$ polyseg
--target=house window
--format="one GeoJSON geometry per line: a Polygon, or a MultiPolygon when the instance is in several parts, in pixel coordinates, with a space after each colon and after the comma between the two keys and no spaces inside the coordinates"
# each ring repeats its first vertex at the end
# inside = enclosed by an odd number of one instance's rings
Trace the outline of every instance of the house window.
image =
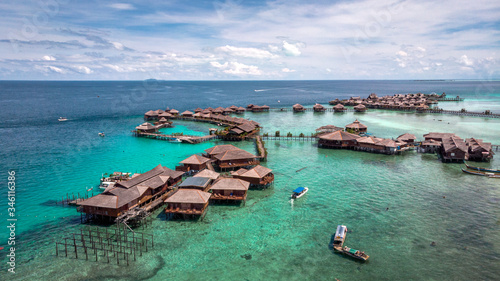
{"type": "Polygon", "coordinates": [[[452,158],[454,155],[455,157],[455,153],[451,153],[452,158]]]}

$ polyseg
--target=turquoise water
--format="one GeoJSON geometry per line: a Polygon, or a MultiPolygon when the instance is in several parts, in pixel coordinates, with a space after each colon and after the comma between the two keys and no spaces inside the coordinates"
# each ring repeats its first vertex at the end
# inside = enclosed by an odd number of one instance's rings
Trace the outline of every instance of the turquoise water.
{"type": "MultiPolygon", "coordinates": [[[[141,113],[118,116],[89,117],[80,113],[64,123],[40,120],[27,123],[11,121],[2,127],[2,172],[12,167],[18,172],[16,206],[18,221],[17,280],[266,280],[270,279],[289,280],[485,280],[496,280],[500,269],[500,180],[462,174],[460,164],[442,164],[435,155],[411,152],[398,156],[380,155],[353,151],[320,149],[311,142],[266,141],[270,159],[264,164],[275,171],[276,183],[268,190],[250,191],[245,207],[211,205],[204,220],[199,222],[167,221],[160,211],[155,213],[153,225],[143,231],[155,234],[155,249],[127,267],[56,257],[54,241],[80,229],[80,216],[73,207],[62,207],[53,203],[67,193],[85,192],[88,187],[97,185],[102,173],[116,171],[144,172],[160,164],[173,168],[180,160],[219,143],[218,141],[192,145],[173,143],[133,137],[130,131],[142,121],[141,113]],[[370,257],[369,263],[361,263],[333,253],[328,245],[338,223],[349,227],[346,245],[366,252],[370,257]],[[288,197],[296,186],[308,186],[311,190],[292,205],[288,197]],[[107,133],[105,138],[97,137],[99,130],[107,133]]],[[[472,135],[500,145],[500,120],[442,115],[420,115],[383,111],[369,111],[365,113],[311,113],[294,114],[290,112],[246,113],[244,117],[261,122],[264,132],[312,133],[319,126],[330,124],[344,126],[357,118],[368,126],[368,131],[379,137],[395,137],[408,131],[420,137],[431,130],[453,132],[464,138],[472,135]]],[[[175,127],[163,131],[203,135],[214,125],[175,121],[175,127]]],[[[0,280],[13,280],[6,272],[5,256],[1,255],[0,280]]],[[[250,142],[232,143],[254,153],[256,147],[250,142]]],[[[485,166],[500,167],[500,157],[495,159],[485,166]]],[[[4,246],[8,233],[1,232],[0,246],[4,246]]],[[[6,214],[3,207],[0,211],[0,218],[5,222],[6,214]]],[[[5,192],[0,204],[6,207],[5,192]]],[[[251,103],[246,100],[236,105],[251,103]]]]}

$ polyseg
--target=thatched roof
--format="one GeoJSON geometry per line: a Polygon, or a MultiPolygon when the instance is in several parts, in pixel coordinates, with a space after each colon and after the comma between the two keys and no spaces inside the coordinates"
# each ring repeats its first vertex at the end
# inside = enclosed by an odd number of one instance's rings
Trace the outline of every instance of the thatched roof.
{"type": "Polygon", "coordinates": [[[211,190],[248,190],[250,183],[246,181],[240,179],[232,178],[222,178],[210,187],[211,190]]]}
{"type": "Polygon", "coordinates": [[[179,189],[178,191],[164,201],[166,203],[185,203],[200,204],[204,204],[208,202],[211,195],[211,193],[205,192],[200,190],[192,189],[179,189]]]}
{"type": "Polygon", "coordinates": [[[361,123],[356,119],[353,123],[346,125],[346,128],[355,129],[366,129],[367,127],[367,126],[361,123]]]}
{"type": "Polygon", "coordinates": [[[255,130],[255,125],[249,122],[246,122],[242,124],[237,126],[237,128],[245,132],[250,132],[254,130],[255,130]]]}
{"type": "Polygon", "coordinates": [[[239,174],[243,177],[256,178],[260,179],[272,172],[272,170],[266,167],[260,166],[262,165],[258,165],[253,168],[247,171],[242,174],[239,174]]]}
{"type": "Polygon", "coordinates": [[[178,110],[172,109],[169,111],[171,114],[177,114],[180,112],[178,110]]]}
{"type": "Polygon", "coordinates": [[[227,145],[218,145],[205,150],[206,153],[210,155],[214,155],[223,153],[229,150],[231,150],[240,149],[230,144],[225,144],[227,145]]]}
{"type": "Polygon", "coordinates": [[[245,108],[241,107],[239,107],[235,110],[240,111],[245,111],[245,108]]]}
{"type": "Polygon", "coordinates": [[[485,151],[490,152],[492,149],[492,144],[487,142],[483,142],[483,139],[469,138],[467,140],[466,138],[466,143],[470,148],[473,153],[477,151],[485,151]]]}
{"type": "Polygon", "coordinates": [[[296,109],[303,109],[304,107],[303,106],[299,104],[297,104],[293,105],[293,108],[296,109]]]}
{"type": "Polygon", "coordinates": [[[197,108],[193,111],[196,113],[201,112],[204,110],[202,109],[198,107],[199,108],[197,108]]]}
{"type": "Polygon", "coordinates": [[[355,140],[359,138],[360,136],[343,131],[336,131],[334,132],[323,135],[322,134],[319,138],[324,140],[337,141],[342,141],[355,140]]]}
{"type": "Polygon", "coordinates": [[[193,112],[187,110],[185,111],[180,115],[184,115],[182,116],[187,115],[193,115],[193,112]]]}
{"type": "Polygon", "coordinates": [[[162,117],[167,118],[172,117],[172,114],[168,113],[169,112],[164,112],[160,114],[159,113],[158,117],[162,117]]]}
{"type": "Polygon", "coordinates": [[[191,164],[198,165],[203,164],[209,161],[210,161],[210,159],[202,156],[197,155],[193,155],[181,161],[180,163],[185,164],[191,164]]]}
{"type": "Polygon", "coordinates": [[[271,108],[267,105],[264,105],[260,107],[263,109],[269,109],[271,108]]]}
{"type": "Polygon", "coordinates": [[[136,130],[151,130],[155,129],[155,126],[147,122],[144,123],[136,127],[136,130]]]}
{"type": "Polygon", "coordinates": [[[324,109],[324,106],[320,104],[316,104],[312,107],[315,109],[324,109]]]}
{"type": "Polygon", "coordinates": [[[333,109],[338,110],[345,110],[345,109],[344,105],[343,105],[339,103],[337,105],[333,106],[333,109]]]}
{"type": "Polygon", "coordinates": [[[214,171],[208,169],[204,169],[192,177],[202,177],[209,178],[213,180],[215,180],[219,178],[220,176],[220,174],[214,171]]]}
{"type": "Polygon", "coordinates": [[[152,110],[151,110],[147,112],[143,115],[152,117],[154,116],[158,116],[158,113],[152,110]]]}
{"type": "Polygon", "coordinates": [[[223,153],[215,155],[214,157],[219,160],[222,161],[238,160],[245,159],[252,159],[258,157],[244,150],[238,149],[236,150],[229,150],[223,153]]]}
{"type": "Polygon", "coordinates": [[[237,175],[241,175],[247,172],[249,170],[242,168],[239,169],[235,171],[230,172],[231,175],[233,176],[237,175]]]}
{"type": "Polygon", "coordinates": [[[405,141],[414,140],[412,141],[416,140],[416,136],[412,134],[408,133],[404,133],[406,134],[403,134],[397,137],[397,140],[407,142],[405,141]]]}
{"type": "Polygon", "coordinates": [[[459,138],[459,137],[452,133],[443,133],[435,132],[431,132],[427,134],[425,134],[423,135],[425,139],[434,139],[440,141],[441,141],[446,138],[454,137],[459,138]]]}
{"type": "Polygon", "coordinates": [[[114,185],[116,186],[120,186],[124,188],[130,188],[134,186],[141,185],[145,185],[145,186],[158,184],[156,183],[161,182],[166,178],[168,179],[169,175],[165,173],[165,168],[160,165],[159,165],[147,172],[134,177],[126,181],[118,182],[114,185]],[[163,176],[165,178],[159,178],[159,176],[163,176]]]}

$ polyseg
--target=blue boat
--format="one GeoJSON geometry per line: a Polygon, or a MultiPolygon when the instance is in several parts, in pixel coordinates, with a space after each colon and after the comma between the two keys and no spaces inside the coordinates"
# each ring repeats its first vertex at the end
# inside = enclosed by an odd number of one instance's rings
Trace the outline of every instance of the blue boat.
{"type": "Polygon", "coordinates": [[[300,187],[296,188],[293,192],[291,197],[293,198],[291,199],[296,199],[302,197],[308,190],[308,188],[306,187],[300,187]]]}

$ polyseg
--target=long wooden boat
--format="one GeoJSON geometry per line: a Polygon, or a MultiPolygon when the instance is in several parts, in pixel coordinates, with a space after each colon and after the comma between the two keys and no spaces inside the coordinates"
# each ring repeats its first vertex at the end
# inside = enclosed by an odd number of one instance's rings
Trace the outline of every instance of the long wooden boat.
{"type": "Polygon", "coordinates": [[[494,173],[500,173],[500,170],[486,169],[487,168],[477,167],[471,166],[466,163],[465,162],[466,167],[471,170],[487,172],[494,173]]]}
{"type": "Polygon", "coordinates": [[[363,261],[367,261],[369,258],[369,256],[363,252],[358,250],[353,249],[345,246],[346,247],[334,247],[335,250],[341,253],[349,256],[363,261]]]}
{"type": "Polygon", "coordinates": [[[464,169],[462,167],[462,171],[465,173],[481,176],[486,176],[492,178],[500,178],[500,174],[490,173],[492,172],[479,171],[475,171],[464,169]]]}

